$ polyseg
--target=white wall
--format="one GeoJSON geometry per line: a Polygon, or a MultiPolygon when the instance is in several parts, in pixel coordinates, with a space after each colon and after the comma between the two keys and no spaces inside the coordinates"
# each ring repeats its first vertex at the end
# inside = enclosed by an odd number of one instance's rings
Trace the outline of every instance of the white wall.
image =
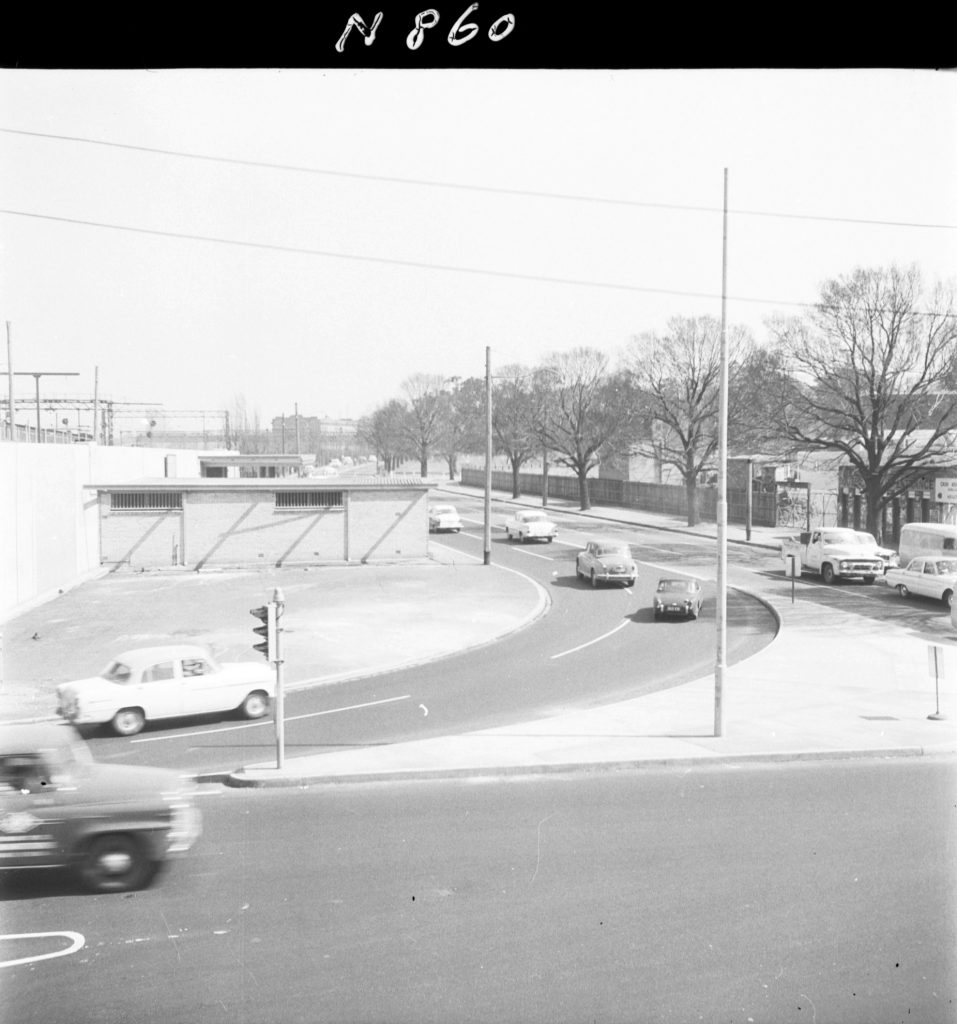
{"type": "Polygon", "coordinates": [[[115,483],[165,475],[165,456],[175,454],[176,476],[199,476],[199,456],[208,452],[75,444],[35,444],[0,441],[0,622],[29,606],[77,583],[88,576],[100,572],[99,522],[96,491],[83,490],[86,484],[115,483]]]}

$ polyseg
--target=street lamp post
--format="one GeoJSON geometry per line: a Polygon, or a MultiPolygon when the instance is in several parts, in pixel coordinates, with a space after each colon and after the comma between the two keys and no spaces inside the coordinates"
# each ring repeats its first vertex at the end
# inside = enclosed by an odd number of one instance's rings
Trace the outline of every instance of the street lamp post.
{"type": "Polygon", "coordinates": [[[717,499],[717,584],[716,607],[716,646],[714,720],[714,735],[719,738],[723,733],[723,690],[726,665],[727,571],[727,498],[728,424],[728,353],[726,323],[727,237],[727,215],[728,171],[724,168],[724,187],[720,353],[718,494],[717,499]]]}
{"type": "Polygon", "coordinates": [[[484,550],[483,561],[485,565],[491,564],[491,516],[492,454],[492,428],[491,347],[486,346],[486,377],[485,381],[486,403],[486,445],[484,503],[484,523],[483,534],[484,550]]]}

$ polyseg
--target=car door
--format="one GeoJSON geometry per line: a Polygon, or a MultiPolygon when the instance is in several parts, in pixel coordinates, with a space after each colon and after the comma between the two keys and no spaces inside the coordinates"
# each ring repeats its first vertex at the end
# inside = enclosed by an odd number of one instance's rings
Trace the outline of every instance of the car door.
{"type": "Polygon", "coordinates": [[[0,864],[11,867],[28,866],[46,866],[58,863],[66,835],[64,819],[57,807],[57,789],[47,764],[39,752],[0,758],[0,864]]]}
{"type": "Polygon", "coordinates": [[[941,589],[940,580],[937,571],[936,562],[932,559],[927,559],[924,563],[923,571],[920,580],[920,588],[919,593],[923,596],[939,599],[941,596],[941,589]]]}
{"type": "Polygon", "coordinates": [[[193,656],[180,659],[179,664],[182,678],[184,714],[202,714],[230,709],[238,704],[240,698],[233,699],[233,695],[229,688],[223,686],[223,673],[208,659],[201,656],[193,656]]]}
{"type": "Polygon", "coordinates": [[[177,664],[173,658],[148,664],[142,671],[139,687],[140,700],[148,718],[161,718],[174,717],[184,713],[182,709],[183,705],[182,681],[177,671],[177,664]]]}

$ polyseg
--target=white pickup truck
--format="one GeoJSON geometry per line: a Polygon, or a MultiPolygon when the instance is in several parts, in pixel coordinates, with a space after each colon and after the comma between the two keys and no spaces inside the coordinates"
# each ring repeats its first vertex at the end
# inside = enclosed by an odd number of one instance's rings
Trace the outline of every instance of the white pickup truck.
{"type": "Polygon", "coordinates": [[[868,536],[852,529],[835,527],[816,529],[796,536],[781,538],[781,555],[785,572],[789,571],[791,555],[794,559],[795,575],[799,570],[820,573],[824,582],[829,584],[840,578],[862,578],[868,585],[884,573],[884,562],[876,546],[863,539],[868,536]]]}

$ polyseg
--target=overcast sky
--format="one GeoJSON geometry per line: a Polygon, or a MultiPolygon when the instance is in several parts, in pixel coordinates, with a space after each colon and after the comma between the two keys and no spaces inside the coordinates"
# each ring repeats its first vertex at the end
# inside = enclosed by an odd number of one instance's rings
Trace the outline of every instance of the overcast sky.
{"type": "MultiPolygon", "coordinates": [[[[401,393],[401,382],[415,372],[481,377],[488,345],[494,364],[534,363],[551,353],[587,344],[617,355],[638,332],[663,330],[672,315],[720,315],[723,171],[729,178],[728,317],[765,339],[764,319],[815,302],[822,281],[862,266],[917,263],[930,281],[957,277],[957,74],[922,70],[195,70],[127,71],[0,70],[0,319],[11,324],[14,370],[79,372],[80,378],[45,379],[44,395],[91,395],[98,366],[101,398],[181,409],[231,409],[238,395],[266,421],[283,413],[358,418],[401,393]]],[[[33,380],[18,378],[17,396],[32,396],[33,380]]]]}

